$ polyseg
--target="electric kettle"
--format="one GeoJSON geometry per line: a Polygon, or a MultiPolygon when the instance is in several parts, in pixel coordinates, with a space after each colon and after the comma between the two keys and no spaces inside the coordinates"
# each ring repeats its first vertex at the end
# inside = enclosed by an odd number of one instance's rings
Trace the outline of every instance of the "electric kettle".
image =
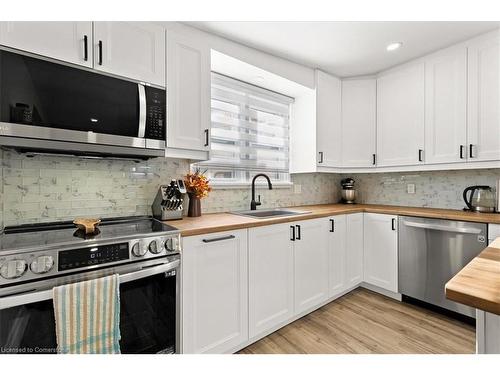
{"type": "Polygon", "coordinates": [[[467,206],[465,209],[468,210],[480,212],[495,212],[495,197],[492,188],[488,186],[470,186],[465,189],[463,193],[463,198],[467,206]]]}

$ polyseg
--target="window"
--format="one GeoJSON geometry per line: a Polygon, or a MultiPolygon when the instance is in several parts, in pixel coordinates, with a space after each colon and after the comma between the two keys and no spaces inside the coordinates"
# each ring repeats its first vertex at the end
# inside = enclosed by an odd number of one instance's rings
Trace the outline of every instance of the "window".
{"type": "Polygon", "coordinates": [[[293,99],[283,95],[216,73],[212,73],[211,94],[211,145],[210,160],[196,164],[202,170],[207,170],[206,174],[214,184],[242,184],[250,182],[254,175],[258,173],[266,173],[273,182],[289,182],[289,130],[290,108],[293,99]]]}

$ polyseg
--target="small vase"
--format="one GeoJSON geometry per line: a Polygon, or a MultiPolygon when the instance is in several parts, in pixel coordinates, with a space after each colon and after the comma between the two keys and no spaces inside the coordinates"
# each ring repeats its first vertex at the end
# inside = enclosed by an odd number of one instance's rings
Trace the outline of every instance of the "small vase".
{"type": "Polygon", "coordinates": [[[188,192],[189,200],[188,213],[188,217],[200,217],[201,215],[201,200],[195,194],[189,193],[188,192]]]}

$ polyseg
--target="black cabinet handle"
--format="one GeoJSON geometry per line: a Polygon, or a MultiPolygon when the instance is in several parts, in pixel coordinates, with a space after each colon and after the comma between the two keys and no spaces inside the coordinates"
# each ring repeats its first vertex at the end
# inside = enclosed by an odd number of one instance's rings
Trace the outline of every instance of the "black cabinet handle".
{"type": "Polygon", "coordinates": [[[373,160],[372,164],[375,165],[376,165],[376,154],[372,154],[373,158],[373,160]]]}
{"type": "Polygon", "coordinates": [[[422,148],[421,150],[420,148],[418,151],[418,156],[419,162],[422,162],[423,160],[423,156],[422,158],[423,152],[422,148]]]}
{"type": "Polygon", "coordinates": [[[103,59],[102,53],[103,49],[103,44],[101,40],[99,40],[98,45],[98,64],[101,65],[102,65],[103,59]]]}
{"type": "Polygon", "coordinates": [[[290,226],[291,230],[291,236],[290,240],[293,241],[295,241],[296,238],[295,233],[295,226],[291,225],[293,226],[290,226]]]}
{"type": "Polygon", "coordinates": [[[334,219],[330,219],[331,226],[330,231],[332,234],[335,230],[335,228],[334,219]]]}
{"type": "Polygon", "coordinates": [[[460,145],[460,159],[463,159],[464,157],[464,153],[463,155],[464,149],[464,145],[460,145]]]}
{"type": "Polygon", "coordinates": [[[319,163],[323,163],[323,152],[320,151],[319,154],[320,158],[318,162],[319,163]]]}
{"type": "Polygon", "coordinates": [[[473,144],[470,144],[469,147],[469,156],[470,158],[474,158],[473,153],[473,144]]]}
{"type": "Polygon", "coordinates": [[[204,131],[205,135],[205,143],[204,145],[205,147],[209,145],[209,129],[205,129],[204,131]]]}
{"type": "Polygon", "coordinates": [[[88,36],[86,35],[84,35],[84,40],[83,38],[84,44],[84,61],[88,61],[88,36]]]}
{"type": "Polygon", "coordinates": [[[205,243],[209,243],[219,241],[227,240],[236,238],[235,237],[234,235],[227,235],[229,236],[217,237],[218,238],[203,239],[201,240],[205,243]]]}
{"type": "Polygon", "coordinates": [[[391,221],[392,229],[394,232],[396,229],[396,219],[394,218],[392,218],[392,223],[391,221]]]}
{"type": "Polygon", "coordinates": [[[299,240],[301,240],[301,227],[300,225],[296,225],[297,229],[297,235],[296,239],[299,240]]]}

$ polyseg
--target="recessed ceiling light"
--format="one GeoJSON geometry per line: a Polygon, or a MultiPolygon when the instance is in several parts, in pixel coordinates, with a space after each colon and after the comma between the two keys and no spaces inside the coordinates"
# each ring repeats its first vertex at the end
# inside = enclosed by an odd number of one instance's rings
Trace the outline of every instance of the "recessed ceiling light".
{"type": "Polygon", "coordinates": [[[401,42],[393,42],[395,43],[391,43],[386,47],[387,51],[392,51],[396,50],[401,47],[403,43],[401,42]]]}

